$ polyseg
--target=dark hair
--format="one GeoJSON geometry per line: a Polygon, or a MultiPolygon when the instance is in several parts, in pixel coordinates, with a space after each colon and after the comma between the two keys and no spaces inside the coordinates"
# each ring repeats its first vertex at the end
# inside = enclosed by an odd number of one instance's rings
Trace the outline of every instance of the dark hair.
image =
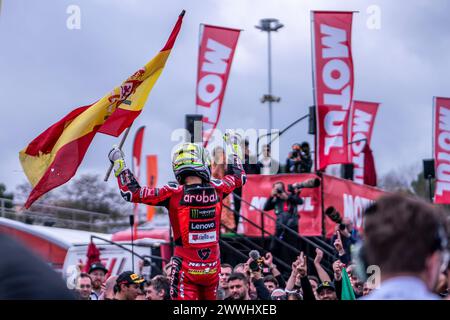
{"type": "Polygon", "coordinates": [[[266,275],[263,279],[263,281],[264,283],[269,282],[273,282],[278,289],[279,285],[279,284],[277,279],[272,275],[266,275]]]}
{"type": "Polygon", "coordinates": [[[248,279],[243,273],[235,272],[237,273],[232,273],[228,279],[228,283],[235,280],[240,280],[244,282],[244,283],[248,285],[248,279]]]}
{"type": "Polygon", "coordinates": [[[281,184],[282,185],[282,189],[285,190],[285,186],[284,182],[281,181],[277,181],[271,186],[275,187],[276,184],[281,184]]]}
{"type": "Polygon", "coordinates": [[[382,197],[365,211],[364,242],[365,259],[368,265],[379,265],[382,271],[387,273],[410,272],[418,273],[424,270],[427,257],[440,248],[442,241],[442,232],[446,236],[443,227],[442,215],[438,208],[422,200],[399,194],[394,194],[382,197]]]}
{"type": "Polygon", "coordinates": [[[90,275],[88,273],[82,272],[80,273],[78,278],[80,279],[85,278],[89,278],[92,284],[92,279],[90,275]]]}
{"type": "Polygon", "coordinates": [[[148,285],[153,287],[155,291],[159,292],[164,289],[164,300],[169,300],[170,298],[170,282],[167,278],[162,275],[158,275],[153,278],[152,278],[148,284],[148,285]]]}
{"type": "Polygon", "coordinates": [[[231,265],[227,263],[223,263],[222,265],[221,263],[221,268],[231,268],[233,271],[233,269],[232,265],[231,265]]]}

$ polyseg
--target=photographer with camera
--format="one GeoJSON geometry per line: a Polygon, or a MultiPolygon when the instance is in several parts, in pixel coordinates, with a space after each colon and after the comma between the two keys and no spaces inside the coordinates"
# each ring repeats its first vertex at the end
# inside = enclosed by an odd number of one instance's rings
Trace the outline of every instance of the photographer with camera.
{"type": "Polygon", "coordinates": [[[306,141],[301,144],[296,143],[292,145],[292,151],[290,152],[286,161],[286,173],[310,173],[312,168],[312,161],[309,144],[306,141]]]}
{"type": "Polygon", "coordinates": [[[331,244],[335,247],[338,257],[343,263],[348,264],[352,260],[351,251],[351,247],[361,240],[358,231],[354,228],[353,223],[350,218],[342,218],[339,212],[333,207],[328,207],[325,213],[332,221],[336,223],[335,232],[331,240],[331,244]]]}
{"type": "MultiPolygon", "coordinates": [[[[266,211],[274,210],[276,217],[276,228],[274,236],[280,240],[282,240],[298,248],[298,238],[289,231],[284,228],[286,226],[298,232],[298,221],[299,217],[297,209],[297,206],[303,204],[303,200],[299,196],[301,189],[300,184],[288,185],[288,192],[286,192],[284,182],[275,182],[271,194],[264,206],[263,210],[266,211]]],[[[285,246],[280,246],[280,242],[273,238],[269,250],[272,252],[280,252],[280,255],[285,258],[283,260],[291,261],[295,259],[295,255],[291,257],[285,246]]]]}

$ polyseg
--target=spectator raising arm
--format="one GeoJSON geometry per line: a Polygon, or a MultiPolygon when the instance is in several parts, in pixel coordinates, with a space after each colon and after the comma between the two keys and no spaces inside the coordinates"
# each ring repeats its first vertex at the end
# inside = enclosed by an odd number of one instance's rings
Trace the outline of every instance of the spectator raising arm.
{"type": "Polygon", "coordinates": [[[314,261],[314,265],[315,267],[321,282],[325,282],[326,281],[331,282],[330,276],[328,274],[323,268],[320,263],[323,257],[323,251],[318,248],[316,248],[316,255],[314,261]]]}
{"type": "Polygon", "coordinates": [[[272,274],[276,279],[278,281],[279,285],[280,288],[284,288],[286,287],[286,283],[281,273],[277,268],[277,267],[273,262],[273,257],[271,253],[272,252],[267,252],[265,256],[263,258],[264,264],[268,267],[272,274]]]}
{"type": "Polygon", "coordinates": [[[300,262],[297,268],[298,272],[300,276],[300,280],[303,292],[303,300],[307,301],[311,301],[316,300],[315,297],[314,293],[309,280],[307,276],[307,258],[302,251],[299,257],[300,262]]]}
{"type": "Polygon", "coordinates": [[[340,260],[336,260],[333,264],[332,269],[333,267],[334,277],[334,282],[336,293],[338,300],[341,300],[342,284],[342,269],[345,268],[345,264],[343,264],[340,260]]]}
{"type": "Polygon", "coordinates": [[[338,231],[336,231],[336,239],[333,244],[338,254],[338,259],[342,261],[344,264],[348,264],[350,261],[349,253],[347,253],[344,249],[342,241],[341,234],[338,229],[338,231]]]}

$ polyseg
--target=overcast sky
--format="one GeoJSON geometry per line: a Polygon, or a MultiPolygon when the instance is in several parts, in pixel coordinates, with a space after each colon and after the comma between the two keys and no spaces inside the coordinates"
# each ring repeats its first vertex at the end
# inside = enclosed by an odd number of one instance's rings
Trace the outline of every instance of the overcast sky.
{"type": "MultiPolygon", "coordinates": [[[[360,11],[354,16],[352,41],[355,70],[354,99],[381,102],[373,133],[372,146],[379,175],[413,165],[420,169],[422,159],[431,157],[432,96],[450,96],[450,29],[448,25],[449,1],[441,0],[330,1],[320,0],[225,0],[169,0],[3,0],[0,17],[0,98],[1,102],[0,131],[0,180],[11,190],[26,179],[19,162],[18,153],[39,134],[76,107],[92,103],[119,84],[149,60],[162,48],[181,10],[186,9],[183,26],[165,69],[150,95],[143,112],[133,126],[132,136],[138,127],[146,125],[143,154],[158,154],[160,173],[159,185],[173,179],[170,163],[173,130],[184,127],[184,114],[195,112],[195,90],[200,23],[243,29],[238,44],[223,105],[219,128],[268,128],[268,107],[258,100],[267,90],[267,35],[254,28],[260,18],[277,18],[286,26],[272,35],[273,93],[281,98],[281,103],[274,105],[274,127],[281,129],[307,113],[308,106],[313,104],[311,70],[310,10],[349,10],[360,11]],[[65,24],[70,15],[66,11],[69,5],[78,5],[81,11],[81,29],[69,30],[65,24]],[[380,29],[369,29],[366,22],[371,16],[366,10],[374,4],[381,11],[380,29]]],[[[98,133],[77,173],[89,172],[104,175],[108,165],[107,152],[118,139],[98,133]]],[[[307,134],[307,120],[293,128],[281,138],[280,157],[283,162],[292,142],[313,141],[313,136],[307,134]]],[[[123,148],[130,159],[132,135],[123,148]]],[[[108,184],[115,185],[114,178],[108,184]]]]}

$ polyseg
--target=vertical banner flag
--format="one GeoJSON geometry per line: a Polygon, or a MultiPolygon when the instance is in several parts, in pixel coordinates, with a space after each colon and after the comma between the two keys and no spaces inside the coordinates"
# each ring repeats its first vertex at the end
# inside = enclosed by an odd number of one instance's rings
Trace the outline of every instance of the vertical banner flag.
{"type": "Polygon", "coordinates": [[[349,163],[347,146],[348,142],[348,119],[353,96],[354,78],[352,55],[351,48],[352,12],[313,11],[312,15],[313,49],[312,57],[313,61],[313,74],[314,96],[317,113],[316,160],[316,170],[324,170],[329,164],[338,164],[349,163]]]}
{"type": "Polygon", "coordinates": [[[201,25],[203,28],[200,42],[198,62],[198,72],[196,94],[196,103],[197,113],[203,115],[204,146],[206,147],[211,136],[218,123],[220,115],[226,87],[235,50],[240,33],[240,30],[214,26],[206,25],[201,25]]]}
{"type": "MultiPolygon", "coordinates": [[[[132,158],[132,170],[139,183],[140,179],[140,175],[142,147],[145,127],[144,125],[137,130],[133,143],[132,158]]],[[[134,224],[133,228],[134,232],[134,237],[137,238],[137,227],[139,223],[138,206],[135,202],[133,211],[134,217],[134,224]]]]}
{"type": "Polygon", "coordinates": [[[364,184],[365,168],[365,154],[364,150],[366,145],[370,146],[373,129],[375,120],[379,105],[379,103],[366,102],[360,101],[355,101],[354,100],[350,118],[350,140],[349,149],[350,159],[354,166],[354,182],[361,184],[364,184]]]}
{"type": "Polygon", "coordinates": [[[44,131],[19,153],[19,159],[26,175],[33,188],[25,204],[25,208],[29,208],[33,202],[46,193],[70,180],[76,172],[96,133],[99,132],[117,137],[128,127],[129,127],[142,110],[150,92],[161,73],[169,56],[181,27],[184,9],[178,19],[163,49],[148,63],[112,91],[93,104],[75,109],[63,118],[44,131]]]}
{"type": "Polygon", "coordinates": [[[434,122],[433,126],[434,130],[434,134],[433,138],[434,142],[434,154],[435,164],[436,184],[435,189],[434,202],[440,204],[450,204],[450,98],[434,97],[434,122]]]}
{"type": "Polygon", "coordinates": [[[141,126],[136,132],[135,137],[133,142],[132,159],[132,171],[139,182],[140,178],[140,167],[142,150],[143,138],[144,134],[145,126],[141,126]]]}
{"type": "MultiPolygon", "coordinates": [[[[157,155],[147,155],[146,157],[147,169],[147,185],[149,188],[153,188],[157,186],[158,171],[157,160],[157,155]]],[[[147,221],[151,221],[153,217],[155,212],[155,207],[151,206],[147,206],[147,221]]]]}

